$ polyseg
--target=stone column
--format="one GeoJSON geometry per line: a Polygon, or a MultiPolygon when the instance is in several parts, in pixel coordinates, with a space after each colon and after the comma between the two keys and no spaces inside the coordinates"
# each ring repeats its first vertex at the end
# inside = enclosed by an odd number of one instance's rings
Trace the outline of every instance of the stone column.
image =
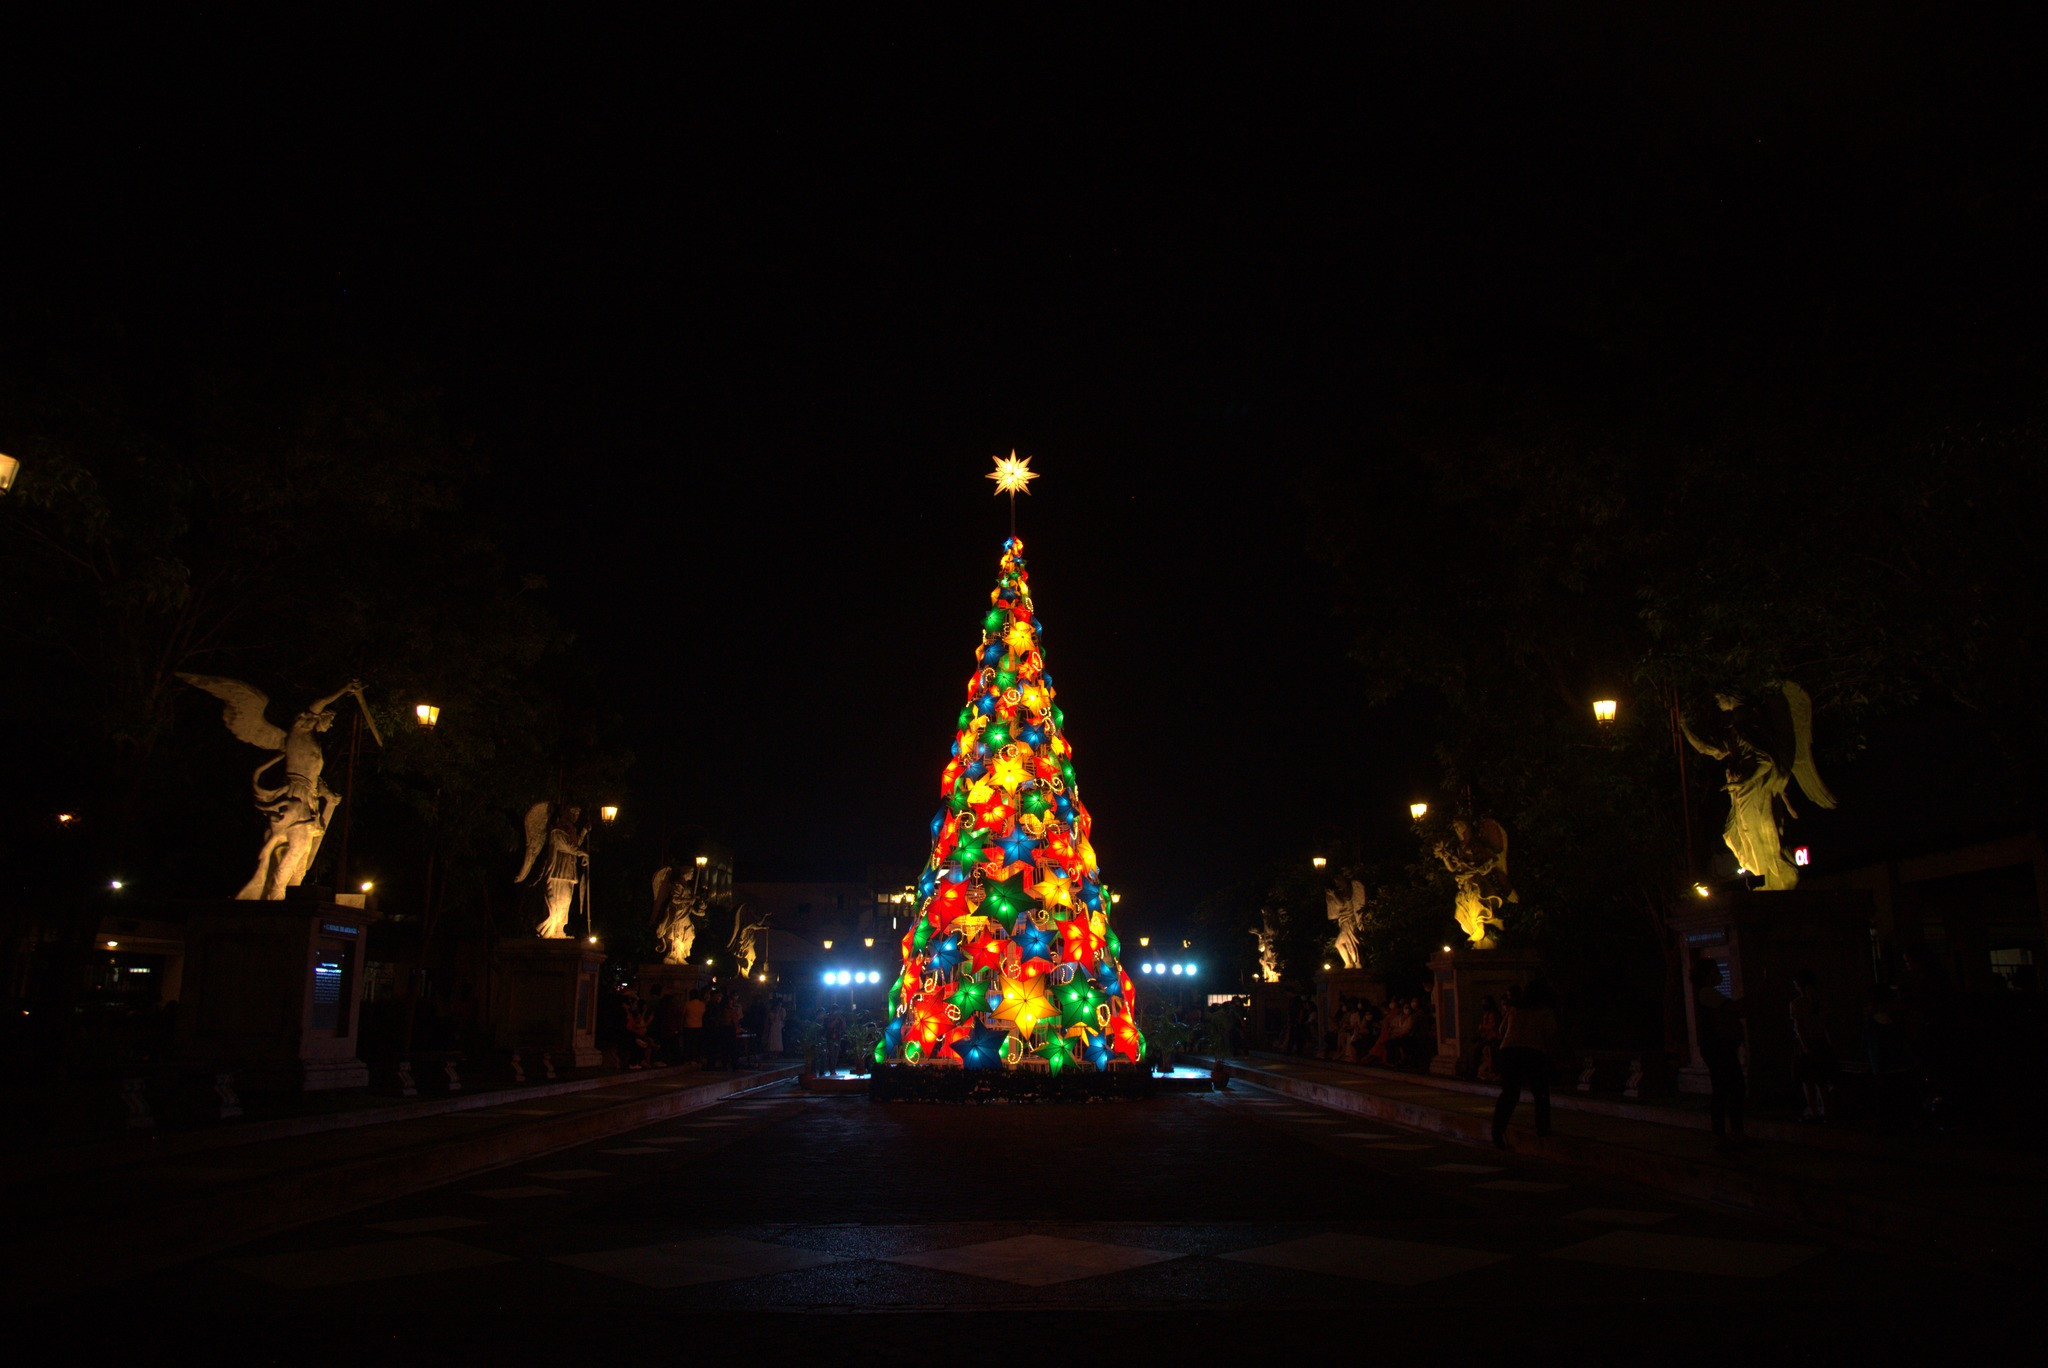
{"type": "Polygon", "coordinates": [[[600,970],[607,957],[584,939],[532,939],[501,941],[493,967],[492,1022],[496,1047],[502,1051],[544,1051],[556,1067],[593,1068],[602,1060],[595,1038],[600,970]]]}
{"type": "Polygon", "coordinates": [[[1490,994],[1495,998],[1534,979],[1540,970],[1540,960],[1532,953],[1498,949],[1477,949],[1469,947],[1445,948],[1428,961],[1432,972],[1432,1001],[1436,1014],[1437,1049],[1429,1067],[1433,1074],[1456,1077],[1464,1060],[1478,1047],[1481,1000],[1490,994]]]}

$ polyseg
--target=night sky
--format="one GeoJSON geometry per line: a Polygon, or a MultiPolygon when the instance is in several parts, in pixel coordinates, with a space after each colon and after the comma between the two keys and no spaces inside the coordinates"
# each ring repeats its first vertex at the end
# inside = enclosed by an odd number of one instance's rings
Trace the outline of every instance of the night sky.
{"type": "Polygon", "coordinates": [[[1516,6],[1412,7],[1364,26],[1013,17],[966,28],[919,10],[766,19],[746,31],[691,20],[641,29],[513,31],[490,9],[377,32],[340,13],[324,29],[137,32],[44,64],[33,139],[12,141],[16,291],[124,319],[121,366],[169,387],[182,355],[372,357],[439,385],[451,416],[496,462],[483,510],[515,521],[519,569],[547,575],[555,608],[599,659],[636,754],[630,801],[653,822],[709,827],[736,848],[742,879],[916,868],[1007,519],[984,476],[994,453],[1030,454],[1043,477],[1019,507],[1037,602],[1107,875],[1135,908],[1174,909],[1353,825],[1399,826],[1408,793],[1436,773],[1418,709],[1366,710],[1322,573],[1307,557],[1298,479],[1317,462],[1375,463],[1389,429],[1422,415],[1566,407],[1628,426],[1709,423],[1729,411],[1866,415],[2010,388],[2039,303],[2039,119],[2007,104],[2028,44],[1846,11],[1801,19],[1644,19],[1629,8],[1530,19],[1516,6]]]}

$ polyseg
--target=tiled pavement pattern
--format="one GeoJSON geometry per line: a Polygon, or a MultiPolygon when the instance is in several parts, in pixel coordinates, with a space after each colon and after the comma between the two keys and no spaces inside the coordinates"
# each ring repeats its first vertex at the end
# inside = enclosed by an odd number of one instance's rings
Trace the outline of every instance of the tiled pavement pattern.
{"type": "Polygon", "coordinates": [[[294,1314],[315,1315],[345,1288],[359,1312],[334,1328],[336,1352],[446,1341],[450,1316],[476,1333],[572,1340],[571,1325],[724,1326],[810,1343],[818,1311],[887,1313],[872,1328],[831,1330],[889,1346],[888,1317],[1074,1308],[1119,1313],[1075,1322],[1110,1335],[1192,1334],[1199,1317],[1227,1339],[1257,1324],[1317,1325],[1327,1314],[1431,1317],[1455,1325],[1472,1305],[1585,1326],[1720,1307],[1768,1318],[1864,1315],[1894,1288],[1931,1296],[1949,1275],[1906,1258],[1675,1201],[1645,1189],[1376,1125],[1365,1131],[1325,1126],[1330,1114],[1242,1089],[1121,1104],[959,1107],[873,1104],[858,1096],[815,1097],[789,1089],[435,1189],[96,1295],[160,1323],[286,1325],[294,1314]]]}

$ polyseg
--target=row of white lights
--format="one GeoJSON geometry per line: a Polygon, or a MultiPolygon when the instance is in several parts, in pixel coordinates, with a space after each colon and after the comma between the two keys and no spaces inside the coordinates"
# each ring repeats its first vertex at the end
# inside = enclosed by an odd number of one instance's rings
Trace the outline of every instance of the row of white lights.
{"type": "Polygon", "coordinates": [[[878,984],[883,980],[880,971],[834,971],[828,970],[823,973],[822,982],[826,985],[850,986],[856,984],[878,984]]]}
{"type": "Polygon", "coordinates": [[[1162,962],[1149,962],[1140,964],[1141,973],[1165,975],[1169,973],[1178,976],[1194,976],[1197,972],[1197,966],[1193,963],[1174,963],[1170,965],[1162,962]]]}

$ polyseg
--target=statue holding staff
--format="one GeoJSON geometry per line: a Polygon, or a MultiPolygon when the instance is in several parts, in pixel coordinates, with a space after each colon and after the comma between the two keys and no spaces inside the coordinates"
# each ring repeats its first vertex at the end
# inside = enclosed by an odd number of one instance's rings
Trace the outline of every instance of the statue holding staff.
{"type": "Polygon", "coordinates": [[[569,919],[578,894],[588,879],[587,827],[581,825],[581,807],[574,805],[555,805],[545,802],[534,804],[525,817],[526,855],[516,882],[524,886],[530,880],[542,883],[547,915],[535,929],[538,936],[550,939],[567,939],[569,919]]]}
{"type": "Polygon", "coordinates": [[[300,885],[314,862],[326,831],[343,798],[324,782],[324,757],[318,737],[332,728],[336,715],[331,706],[344,696],[354,695],[380,746],[381,738],[364,700],[360,681],[354,681],[311,703],[284,729],[267,719],[268,696],[245,682],[223,677],[180,672],[177,677],[223,701],[225,725],[236,738],[273,753],[250,776],[255,805],[269,823],[254,873],[236,896],[238,900],[282,900],[288,888],[300,885]],[[282,765],[282,783],[265,783],[266,774],[282,765]]]}
{"type": "Polygon", "coordinates": [[[1682,716],[1680,726],[1693,749],[1722,761],[1730,808],[1723,839],[1743,870],[1762,878],[1766,891],[1785,891],[1797,886],[1798,868],[1784,848],[1775,805],[1782,802],[1789,817],[1798,818],[1787,793],[1793,781],[1817,807],[1832,809],[1837,803],[1817,773],[1812,756],[1812,701],[1802,687],[1786,680],[1770,690],[1759,703],[1726,694],[1717,695],[1718,714],[1702,722],[1699,732],[1682,716]]]}

